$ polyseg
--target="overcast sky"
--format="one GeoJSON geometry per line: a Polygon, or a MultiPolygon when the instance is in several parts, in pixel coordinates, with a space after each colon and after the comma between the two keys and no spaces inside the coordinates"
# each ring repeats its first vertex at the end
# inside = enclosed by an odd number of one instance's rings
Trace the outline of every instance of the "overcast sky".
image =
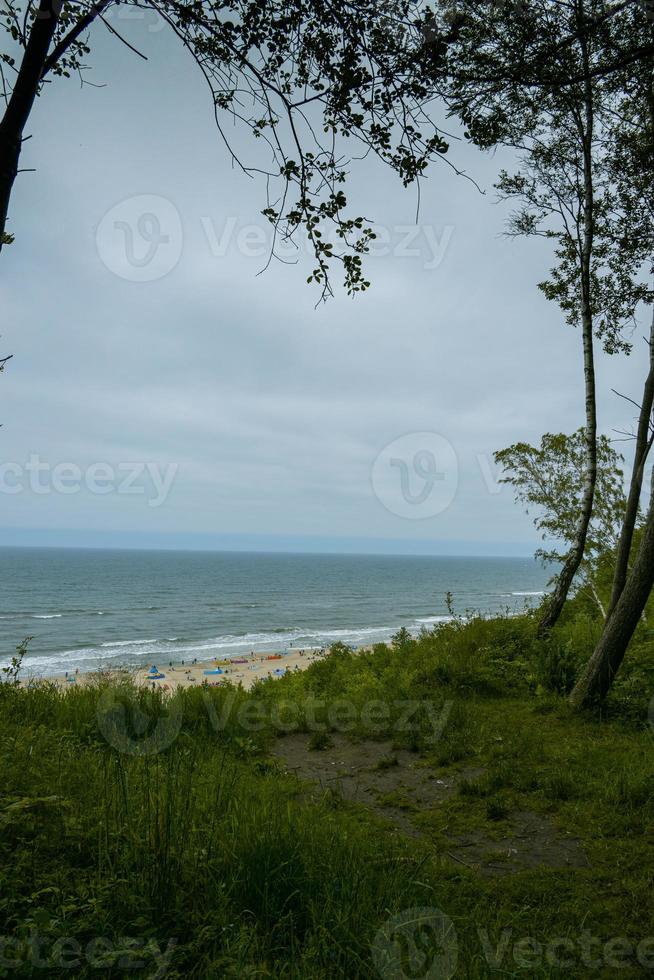
{"type": "MultiPolygon", "coordinates": [[[[91,78],[101,89],[58,80],[45,91],[34,113],[21,165],[37,169],[19,176],[11,206],[11,227],[17,242],[1,254],[2,352],[15,355],[0,383],[2,543],[414,552],[442,554],[531,554],[538,539],[529,520],[496,483],[491,453],[517,440],[537,440],[544,431],[571,431],[584,423],[580,337],[535,287],[548,269],[548,250],[543,243],[502,238],[506,207],[496,202],[491,183],[503,159],[454,143],[450,155],[487,189],[485,196],[441,164],[423,186],[420,226],[415,227],[415,195],[372,160],[359,165],[350,184],[351,201],[384,230],[379,255],[366,261],[372,289],[354,300],[342,294],[315,310],[317,292],[306,284],[307,264],[275,265],[257,277],[265,261],[265,187],[233,168],[216,131],[205,84],[175,40],[149,19],[121,22],[121,30],[149,56],[146,64],[99,28],[91,78]],[[153,236],[160,247],[147,263],[153,236]]],[[[601,430],[630,426],[633,411],[610,392],[611,386],[636,395],[645,363],[642,342],[630,360],[600,357],[598,380],[601,430]]],[[[262,163],[262,146],[241,139],[251,161],[262,163]]]]}

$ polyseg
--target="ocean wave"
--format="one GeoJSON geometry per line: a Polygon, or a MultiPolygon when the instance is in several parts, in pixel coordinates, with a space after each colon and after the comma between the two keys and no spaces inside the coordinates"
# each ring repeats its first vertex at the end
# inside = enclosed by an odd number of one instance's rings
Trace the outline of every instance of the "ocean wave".
{"type": "Polygon", "coordinates": [[[387,640],[396,631],[396,627],[378,626],[379,627],[339,628],[328,630],[304,629],[300,628],[225,635],[195,640],[177,637],[104,641],[98,645],[65,650],[48,655],[29,655],[25,658],[24,667],[28,673],[46,675],[58,674],[78,668],[88,671],[120,666],[135,667],[159,660],[178,662],[191,657],[210,659],[212,655],[227,659],[255,650],[263,652],[277,651],[288,647],[310,649],[327,646],[336,641],[341,640],[355,645],[387,640]]]}
{"type": "Polygon", "coordinates": [[[511,597],[536,597],[546,595],[545,591],[517,591],[511,593],[511,597]]]}
{"type": "Polygon", "coordinates": [[[0,620],[25,619],[37,619],[46,620],[64,617],[74,615],[96,615],[100,616],[105,615],[105,611],[101,611],[73,608],[65,608],[63,611],[55,613],[35,613],[31,610],[27,611],[23,610],[0,615],[0,620]]]}
{"type": "MultiPolygon", "coordinates": [[[[107,640],[98,644],[62,650],[46,655],[28,654],[23,662],[26,672],[46,676],[76,669],[88,671],[117,667],[136,668],[161,661],[178,663],[188,659],[209,660],[213,657],[228,659],[253,651],[272,652],[292,648],[317,649],[341,641],[354,646],[363,646],[378,642],[388,642],[398,629],[398,625],[337,627],[324,629],[289,627],[239,633],[235,632],[206,637],[177,636],[107,640]]],[[[450,614],[436,614],[428,616],[414,617],[408,625],[415,636],[420,629],[433,627],[453,620],[450,614]]]]}
{"type": "Polygon", "coordinates": [[[100,644],[102,648],[146,645],[160,642],[156,639],[140,640],[110,641],[104,642],[100,644]]]}

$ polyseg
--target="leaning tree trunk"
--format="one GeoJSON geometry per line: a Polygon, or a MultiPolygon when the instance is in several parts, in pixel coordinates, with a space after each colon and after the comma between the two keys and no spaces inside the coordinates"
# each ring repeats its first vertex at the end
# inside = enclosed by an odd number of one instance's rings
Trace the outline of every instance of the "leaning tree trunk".
{"type": "Polygon", "coordinates": [[[652,478],[652,490],[649,509],[639,549],[620,596],[611,615],[607,620],[595,650],[570,696],[571,703],[578,709],[586,708],[603,699],[609,691],[654,586],[654,472],[652,478]]]}
{"type": "Polygon", "coordinates": [[[597,429],[594,361],[592,327],[592,318],[588,325],[584,327],[584,351],[586,396],[585,459],[585,479],[580,512],[575,532],[575,537],[573,545],[556,580],[554,591],[546,603],[544,613],[539,624],[539,631],[541,635],[549,631],[558,620],[562,611],[575,575],[578,570],[584,555],[589,526],[592,515],[597,475],[597,429]]]}
{"type": "Polygon", "coordinates": [[[57,26],[62,0],[40,0],[39,7],[31,27],[26,47],[7,107],[0,123],[0,249],[4,240],[9,202],[14,182],[17,174],[24,130],[41,82],[48,53],[57,26]]]}
{"type": "Polygon", "coordinates": [[[591,291],[591,262],[594,234],[594,194],[592,164],[593,100],[591,83],[587,76],[585,99],[585,125],[582,132],[583,148],[584,191],[583,212],[583,233],[580,256],[581,320],[583,339],[586,423],[585,432],[586,451],[585,456],[585,477],[579,516],[576,527],[574,541],[556,581],[554,590],[547,602],[539,624],[539,632],[542,636],[553,627],[560,617],[575,575],[583,559],[590,522],[592,515],[597,475],[597,429],[596,398],[591,291]]]}
{"type": "Polygon", "coordinates": [[[616,563],[608,612],[610,616],[617,604],[627,579],[629,559],[638,512],[647,457],[651,447],[650,427],[654,397],[654,310],[653,312],[649,343],[650,349],[650,369],[644,387],[640,411],[632,473],[621,532],[616,554],[616,563]]]}
{"type": "Polygon", "coordinates": [[[23,138],[23,132],[43,78],[95,20],[110,4],[113,0],[97,0],[76,20],[48,55],[59,21],[63,0],[41,0],[32,24],[22,60],[4,115],[0,123],[0,250],[4,244],[9,203],[17,173],[23,138]]]}

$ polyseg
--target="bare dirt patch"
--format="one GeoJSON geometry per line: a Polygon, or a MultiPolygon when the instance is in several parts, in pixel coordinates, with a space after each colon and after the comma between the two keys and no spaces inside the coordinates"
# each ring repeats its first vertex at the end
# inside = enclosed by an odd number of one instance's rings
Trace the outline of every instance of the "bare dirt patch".
{"type": "Polygon", "coordinates": [[[581,868],[589,865],[579,840],[566,834],[544,815],[529,811],[514,811],[503,823],[507,832],[492,838],[480,831],[471,832],[461,837],[454,838],[447,854],[453,859],[484,874],[499,876],[542,867],[553,869],[581,868]]]}
{"type": "MultiPolygon", "coordinates": [[[[404,749],[394,749],[391,742],[367,740],[353,742],[342,735],[334,734],[329,745],[321,750],[311,749],[308,734],[294,734],[278,740],[272,750],[288,771],[326,791],[332,791],[347,801],[363,805],[389,821],[397,831],[412,837],[422,837],[423,833],[412,818],[433,810],[457,792],[460,782],[476,780],[484,773],[484,769],[469,767],[455,773],[440,773],[422,762],[418,755],[404,749]]],[[[498,876],[535,868],[564,869],[586,867],[588,863],[579,840],[566,834],[544,815],[529,811],[513,811],[493,831],[475,830],[462,836],[450,835],[450,843],[443,856],[483,874],[498,876]]]]}
{"type": "Polygon", "coordinates": [[[419,756],[407,750],[394,749],[391,742],[367,740],[352,742],[342,735],[333,734],[331,746],[321,750],[312,750],[309,746],[309,735],[297,734],[278,740],[273,749],[273,754],[282,761],[287,769],[303,779],[319,785],[322,789],[336,792],[346,800],[365,805],[386,818],[405,834],[417,837],[423,834],[411,823],[410,815],[411,811],[427,809],[446,799],[456,791],[457,784],[464,779],[474,780],[482,774],[482,769],[467,769],[455,775],[440,775],[422,764],[419,756]]]}

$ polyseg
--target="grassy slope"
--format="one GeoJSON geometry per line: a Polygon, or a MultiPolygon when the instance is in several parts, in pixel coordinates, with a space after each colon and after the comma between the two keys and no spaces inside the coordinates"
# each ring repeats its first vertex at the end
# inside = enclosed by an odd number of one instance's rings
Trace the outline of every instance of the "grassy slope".
{"type": "MultiPolygon", "coordinates": [[[[537,643],[530,617],[447,625],[415,642],[405,640],[358,657],[342,648],[307,672],[260,685],[252,694],[216,689],[179,692],[167,707],[153,694],[119,687],[69,690],[0,688],[0,909],[1,935],[40,937],[44,955],[51,955],[56,939],[70,936],[82,945],[101,935],[112,943],[102,976],[154,976],[157,967],[146,947],[144,968],[126,967],[124,936],[162,946],[176,940],[167,976],[328,978],[376,976],[370,949],[378,928],[394,913],[421,906],[438,907],[453,920],[458,936],[458,976],[641,976],[651,972],[627,954],[624,969],[609,964],[598,943],[599,965],[585,967],[578,943],[584,929],[603,943],[622,936],[636,943],[654,935],[651,894],[654,869],[654,755],[647,711],[654,684],[650,634],[643,625],[621,681],[601,717],[571,717],[562,695],[599,627],[578,600],[548,646],[537,643]],[[462,781],[450,799],[410,814],[422,837],[397,835],[378,815],[329,794],[312,792],[270,758],[267,751],[282,725],[311,732],[337,700],[346,702],[350,738],[383,737],[411,750],[439,777],[471,766],[484,771],[475,779],[462,781]],[[589,867],[563,870],[537,868],[491,877],[450,858],[452,836],[474,833],[501,837],[507,816],[519,810],[537,813],[582,841],[589,867]],[[514,957],[515,943],[530,937],[544,944],[563,936],[573,941],[572,964],[553,966],[541,950],[531,961],[514,957]],[[162,752],[141,756],[112,747],[140,744],[134,733],[159,716],[173,721],[162,752]],[[437,711],[450,702],[447,724],[435,741],[425,701],[437,711]],[[407,731],[397,731],[403,701],[423,702],[407,731]],[[374,725],[364,709],[375,701],[390,706],[390,718],[374,725]],[[507,951],[496,968],[485,954],[484,943],[495,949],[504,937],[507,951]],[[248,722],[258,709],[266,721],[256,732],[248,722]]],[[[0,970],[0,976],[44,976],[23,949],[23,964],[0,970]]],[[[83,956],[74,975],[100,975],[83,956]]],[[[72,975],[50,964],[46,975],[72,975]]],[[[645,950],[654,969],[654,942],[645,950]]]]}

